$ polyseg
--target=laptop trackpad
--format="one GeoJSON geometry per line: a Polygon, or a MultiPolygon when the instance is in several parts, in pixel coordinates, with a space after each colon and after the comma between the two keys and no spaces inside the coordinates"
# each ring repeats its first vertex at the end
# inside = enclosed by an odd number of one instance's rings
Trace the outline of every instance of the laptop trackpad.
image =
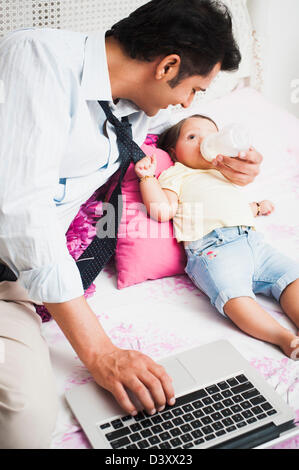
{"type": "Polygon", "coordinates": [[[162,364],[168,374],[173,380],[173,384],[174,390],[176,395],[186,392],[187,394],[187,390],[195,385],[197,381],[191,374],[186,367],[182,364],[178,358],[173,359],[168,359],[163,360],[162,364]]]}
{"type": "MultiPolygon", "coordinates": [[[[174,391],[176,396],[183,393],[187,393],[189,388],[191,388],[195,385],[197,381],[177,358],[171,359],[165,358],[161,363],[170,377],[173,379],[173,385],[174,391]]],[[[142,410],[143,407],[135,395],[131,391],[126,388],[129,397],[138,410],[142,410]]]]}

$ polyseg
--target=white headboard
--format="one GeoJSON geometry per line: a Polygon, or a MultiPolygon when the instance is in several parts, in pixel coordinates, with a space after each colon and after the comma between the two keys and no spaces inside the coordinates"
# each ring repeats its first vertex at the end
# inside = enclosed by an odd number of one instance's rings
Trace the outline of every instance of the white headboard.
{"type": "Polygon", "coordinates": [[[146,2],[142,0],[1,0],[0,5],[0,35],[19,28],[28,27],[51,28],[68,29],[76,31],[92,31],[100,29],[107,29],[118,20],[126,16],[132,11],[146,2]]]}

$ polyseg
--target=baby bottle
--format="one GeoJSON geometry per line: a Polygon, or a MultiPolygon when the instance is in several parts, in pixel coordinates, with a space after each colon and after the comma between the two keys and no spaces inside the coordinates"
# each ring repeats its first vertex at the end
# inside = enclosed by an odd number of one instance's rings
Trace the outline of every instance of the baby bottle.
{"type": "Polygon", "coordinates": [[[200,148],[202,156],[208,161],[212,161],[216,156],[220,154],[226,156],[233,157],[237,157],[240,151],[246,151],[250,146],[249,136],[246,130],[241,125],[237,124],[232,124],[225,127],[218,132],[207,135],[202,142],[200,148]]]}

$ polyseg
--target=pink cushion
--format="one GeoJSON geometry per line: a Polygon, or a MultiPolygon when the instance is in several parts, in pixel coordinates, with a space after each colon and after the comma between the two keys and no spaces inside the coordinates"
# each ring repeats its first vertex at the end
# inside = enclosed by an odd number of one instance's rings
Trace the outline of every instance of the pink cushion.
{"type": "MultiPolygon", "coordinates": [[[[142,203],[138,179],[135,173],[134,164],[131,163],[123,180],[122,189],[124,205],[122,218],[119,229],[115,261],[118,274],[117,285],[119,289],[139,283],[149,279],[157,279],[178,274],[183,274],[186,263],[186,258],[183,246],[178,244],[173,234],[172,221],[160,223],[152,219],[146,214],[146,210],[142,203]]],[[[172,160],[166,152],[153,146],[143,144],[141,148],[148,155],[155,153],[157,160],[156,176],[173,164],[172,160]]]]}

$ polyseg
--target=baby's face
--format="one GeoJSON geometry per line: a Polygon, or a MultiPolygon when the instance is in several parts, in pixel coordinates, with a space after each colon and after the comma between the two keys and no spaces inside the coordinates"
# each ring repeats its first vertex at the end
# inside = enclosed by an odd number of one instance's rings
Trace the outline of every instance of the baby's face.
{"type": "Polygon", "coordinates": [[[175,147],[175,155],[177,161],[191,168],[198,169],[206,169],[215,168],[212,164],[204,159],[200,151],[200,145],[204,138],[209,134],[217,132],[216,126],[210,121],[206,119],[198,117],[192,117],[185,121],[181,129],[180,134],[175,147]]]}

